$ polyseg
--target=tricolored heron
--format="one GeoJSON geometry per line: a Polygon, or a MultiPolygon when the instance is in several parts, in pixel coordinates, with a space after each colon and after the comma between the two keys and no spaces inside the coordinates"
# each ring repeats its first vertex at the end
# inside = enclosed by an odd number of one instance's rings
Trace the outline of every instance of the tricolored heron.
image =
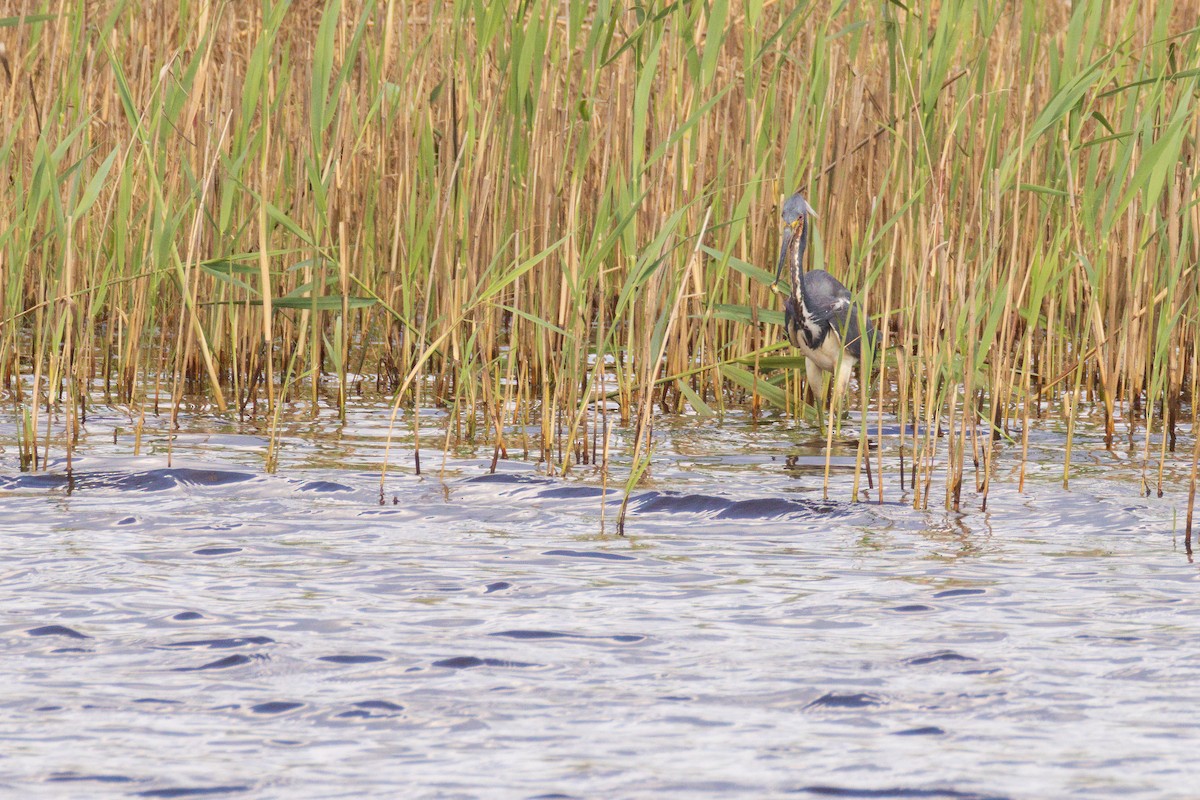
{"type": "Polygon", "coordinates": [[[785,328],[789,341],[805,355],[807,381],[818,401],[818,412],[825,399],[824,373],[833,374],[834,398],[840,397],[849,380],[853,364],[863,358],[862,340],[868,338],[872,346],[879,343],[879,333],[868,319],[862,318],[846,287],[825,270],[803,270],[803,260],[808,238],[808,219],[816,214],[799,192],[786,199],[782,210],[783,232],[776,282],[780,280],[786,263],[790,270],[791,292],[785,303],[785,328]]]}

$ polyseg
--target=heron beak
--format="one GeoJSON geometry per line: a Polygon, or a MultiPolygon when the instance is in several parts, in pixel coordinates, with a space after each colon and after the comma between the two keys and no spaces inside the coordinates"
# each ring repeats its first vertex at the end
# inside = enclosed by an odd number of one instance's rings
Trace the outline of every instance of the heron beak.
{"type": "Polygon", "coordinates": [[[789,252],[797,230],[799,226],[799,219],[785,225],[782,236],[781,249],[777,267],[777,272],[775,280],[775,284],[779,283],[783,273],[789,252]]]}

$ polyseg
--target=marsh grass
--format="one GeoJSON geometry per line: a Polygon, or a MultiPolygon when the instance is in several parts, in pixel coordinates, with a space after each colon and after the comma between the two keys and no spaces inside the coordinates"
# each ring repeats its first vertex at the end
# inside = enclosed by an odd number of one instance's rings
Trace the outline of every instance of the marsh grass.
{"type": "Polygon", "coordinates": [[[333,376],[343,415],[350,382],[366,374],[395,396],[396,419],[419,405],[449,409],[443,450],[458,440],[489,441],[497,460],[516,449],[559,473],[607,466],[613,426],[631,426],[629,488],[648,465],[655,411],[717,416],[732,408],[810,416],[798,359],[780,342],[781,303],[772,290],[779,198],[800,186],[820,212],[811,257],[856,290],[886,333],[878,371],[846,402],[862,411],[856,473],[883,500],[888,464],[871,461],[865,440],[889,412],[907,427],[898,479],[916,505],[963,506],[964,492],[986,506],[998,443],[1026,450],[1031,419],[1059,414],[1071,440],[1081,416],[1098,417],[1109,437],[1138,438],[1147,491],[1159,490],[1179,424],[1190,420],[1197,386],[1200,32],[1182,4],[1044,3],[744,3],[480,2],[191,2],[176,4],[21,0],[0,22],[0,91],[6,123],[0,135],[0,384],[21,421],[15,437],[23,468],[39,469],[50,451],[48,416],[77,427],[93,403],[126,405],[132,416],[179,413],[185,399],[200,396],[216,411],[276,422],[281,402],[309,397],[315,415],[321,376],[333,376]]]}

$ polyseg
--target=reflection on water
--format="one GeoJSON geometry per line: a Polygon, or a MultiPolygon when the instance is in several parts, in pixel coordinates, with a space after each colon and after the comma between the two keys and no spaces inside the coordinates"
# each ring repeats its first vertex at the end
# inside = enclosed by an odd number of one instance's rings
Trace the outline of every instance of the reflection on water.
{"type": "MultiPolygon", "coordinates": [[[[1184,556],[1174,528],[1186,497],[1178,483],[1161,499],[1140,496],[1136,458],[1095,460],[1085,431],[1076,445],[1093,470],[1060,490],[1062,437],[1052,431],[1034,434],[1026,494],[997,480],[984,513],[917,512],[900,486],[894,441],[882,440],[884,503],[849,503],[854,449],[836,451],[826,494],[822,442],[811,430],[779,422],[662,423],[649,482],[633,497],[629,538],[607,536],[621,495],[587,467],[553,479],[534,463],[507,461],[489,475],[490,450],[445,460],[426,451],[421,478],[400,448],[378,500],[387,413],[376,408],[339,427],[298,421],[284,442],[278,475],[261,473],[265,437],[222,420],[194,419],[178,434],[149,430],[137,458],[125,419],[93,412],[70,477],[60,461],[44,474],[20,474],[13,450],[0,451],[6,682],[0,693],[5,792],[17,796],[112,797],[498,797],[773,796],[874,798],[1187,797],[1192,791],[1190,756],[1199,728],[1189,700],[1200,669],[1194,567],[1184,556]]],[[[997,472],[1015,469],[1014,454],[1002,452],[997,472]]]]}

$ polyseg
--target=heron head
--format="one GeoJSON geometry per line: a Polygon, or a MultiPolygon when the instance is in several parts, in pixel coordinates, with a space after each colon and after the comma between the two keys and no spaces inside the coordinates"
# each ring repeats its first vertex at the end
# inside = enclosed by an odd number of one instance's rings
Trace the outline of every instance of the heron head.
{"type": "Polygon", "coordinates": [[[792,263],[793,292],[796,291],[801,260],[807,241],[807,217],[816,216],[815,212],[802,195],[798,192],[790,196],[784,203],[781,214],[783,225],[781,248],[777,269],[776,282],[781,278],[786,263],[792,263]]]}
{"type": "Polygon", "coordinates": [[[807,216],[816,216],[815,212],[802,195],[798,191],[787,199],[783,206],[781,215],[785,226],[790,226],[794,227],[803,218],[807,216]]]}

